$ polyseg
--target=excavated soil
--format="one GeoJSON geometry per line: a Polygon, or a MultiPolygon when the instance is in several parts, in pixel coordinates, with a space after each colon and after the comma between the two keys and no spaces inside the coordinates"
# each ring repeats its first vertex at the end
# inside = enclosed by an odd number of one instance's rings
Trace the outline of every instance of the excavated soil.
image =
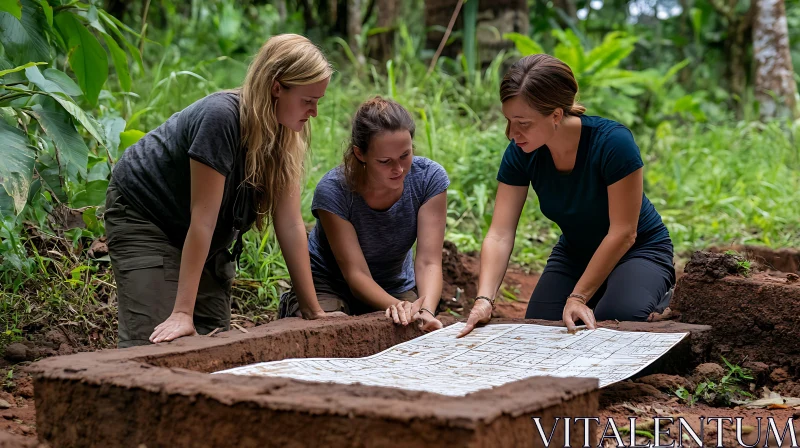
{"type": "MultiPolygon", "coordinates": [[[[466,317],[472,308],[477,291],[480,263],[479,256],[474,253],[460,253],[454,243],[445,240],[443,251],[443,290],[438,312],[448,313],[458,317],[466,317]]],[[[539,274],[527,273],[517,266],[511,266],[507,271],[496,302],[496,308],[493,313],[493,317],[524,318],[529,299],[539,279],[539,274]]]]}
{"type": "MultiPolygon", "coordinates": [[[[313,321],[286,319],[253,329],[249,333],[228,332],[209,337],[186,338],[169,344],[51,358],[34,364],[39,436],[57,446],[114,446],[127,443],[160,446],[195,446],[199,439],[209,446],[390,446],[402,439],[404,446],[527,446],[536,437],[531,414],[550,422],[557,416],[578,416],[585,412],[597,414],[597,379],[532,377],[460,397],[369,386],[314,383],[288,379],[204,374],[237,365],[296,357],[362,357],[420,335],[416,328],[395,326],[379,313],[356,317],[313,321]],[[411,428],[416,437],[407,437],[411,428]]],[[[582,436],[575,434],[572,442],[577,444],[582,436]]],[[[442,318],[449,325],[453,319],[442,318]]]]}
{"type": "Polygon", "coordinates": [[[793,272],[765,271],[751,261],[748,269],[742,269],[748,261],[741,256],[721,253],[697,252],[686,266],[684,274],[678,283],[671,307],[679,313],[682,322],[713,326],[712,337],[717,356],[724,356],[728,361],[739,364],[746,362],[762,362],[772,369],[783,367],[791,379],[800,377],[800,316],[800,283],[793,272]]]}
{"type": "MultiPolygon", "coordinates": [[[[764,387],[785,397],[800,397],[800,358],[796,342],[800,333],[800,319],[796,310],[800,309],[800,250],[777,250],[749,247],[714,248],[695,254],[682,274],[671,307],[675,313],[667,318],[689,323],[711,325],[714,329],[706,335],[711,350],[690,353],[691,364],[712,361],[722,364],[720,356],[749,369],[754,377],[749,387],[757,394],[764,387]],[[750,261],[750,269],[743,271],[741,261],[750,261]],[[730,250],[739,252],[733,255],[723,253],[730,250]]],[[[774,417],[778,423],[792,417],[800,421],[800,409],[748,409],[733,407],[712,407],[700,403],[690,406],[677,398],[674,391],[678,386],[695,387],[697,378],[685,372],[682,376],[651,375],[622,382],[602,390],[599,413],[601,417],[598,434],[609,416],[624,422],[628,417],[683,416],[696,421],[699,416],[744,417],[746,424],[755,426],[757,417],[774,417]]],[[[5,381],[0,398],[0,446],[36,446],[36,426],[31,380],[23,369],[30,359],[70,353],[85,345],[69,339],[69,334],[60,336],[52,333],[34,343],[15,348],[22,357],[14,367],[14,379],[5,381]],[[2,401],[10,405],[5,410],[2,401]]],[[[444,253],[444,289],[439,311],[466,317],[476,293],[479,259],[475,254],[459,253],[454,245],[446,242],[444,253]]],[[[504,287],[516,300],[499,299],[495,317],[522,318],[538,277],[512,267],[504,278],[504,287]]],[[[252,350],[242,359],[232,359],[222,350],[214,355],[224,360],[204,368],[215,369],[255,360],[260,355],[252,350]]],[[[178,357],[171,360],[165,367],[197,369],[189,360],[178,357]]],[[[735,434],[726,428],[724,434],[725,446],[734,446],[735,434]]],[[[332,346],[324,349],[326,356],[344,356],[332,346]]],[[[712,447],[716,440],[716,431],[707,431],[706,440],[712,447]]],[[[745,435],[745,442],[755,442],[756,433],[745,435]]],[[[300,341],[284,341],[292,348],[304,344],[300,341]]],[[[359,338],[346,342],[359,344],[359,338]]]]}
{"type": "Polygon", "coordinates": [[[729,247],[714,247],[709,249],[709,252],[722,253],[730,251],[736,252],[746,259],[755,262],[763,267],[763,269],[783,272],[800,274],[800,250],[788,248],[776,250],[761,246],[741,245],[733,245],[729,247]]]}

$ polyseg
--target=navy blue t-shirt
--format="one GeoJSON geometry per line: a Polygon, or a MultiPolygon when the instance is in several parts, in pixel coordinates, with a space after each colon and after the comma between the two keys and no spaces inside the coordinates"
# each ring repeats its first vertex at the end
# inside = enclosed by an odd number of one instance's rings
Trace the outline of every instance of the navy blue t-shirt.
{"type": "MultiPolygon", "coordinates": [[[[639,150],[630,131],[618,122],[595,116],[581,116],[582,128],[574,169],[568,173],[558,172],[548,147],[545,145],[527,154],[512,141],[505,151],[497,177],[497,181],[514,186],[532,186],[539,199],[542,213],[557,224],[563,232],[558,244],[569,257],[586,264],[607,234],[610,226],[607,188],[643,166],[639,150]]],[[[669,234],[660,216],[648,198],[643,194],[636,241],[628,254],[638,251],[659,253],[672,250],[669,234]]]]}

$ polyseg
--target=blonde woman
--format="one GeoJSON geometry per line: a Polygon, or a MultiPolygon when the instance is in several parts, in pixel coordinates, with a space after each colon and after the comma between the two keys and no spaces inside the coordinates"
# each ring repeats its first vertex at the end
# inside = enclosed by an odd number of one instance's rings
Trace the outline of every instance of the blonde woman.
{"type": "Polygon", "coordinates": [[[300,181],[310,134],[309,119],[317,115],[317,102],[324,96],[333,68],[315,45],[302,36],[288,34],[271,37],[255,56],[241,89],[211,94],[177,113],[126,151],[115,166],[107,194],[105,218],[110,255],[117,284],[119,311],[119,348],[168,341],[184,336],[209,333],[217,328],[229,329],[231,312],[231,287],[235,271],[235,262],[242,249],[241,235],[255,223],[260,230],[272,222],[298,296],[302,316],[311,320],[326,315],[317,302],[310,266],[305,229],[300,210],[300,181]],[[227,250],[235,240],[233,254],[227,250]]]}

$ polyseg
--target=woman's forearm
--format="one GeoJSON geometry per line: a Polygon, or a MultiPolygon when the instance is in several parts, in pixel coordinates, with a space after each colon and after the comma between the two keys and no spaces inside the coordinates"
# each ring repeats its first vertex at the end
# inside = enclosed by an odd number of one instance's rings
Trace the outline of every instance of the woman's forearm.
{"type": "Polygon", "coordinates": [[[380,286],[375,281],[368,273],[359,271],[347,274],[345,279],[351,291],[355,297],[375,310],[384,310],[399,303],[401,301],[388,293],[380,286]]]}
{"type": "Polygon", "coordinates": [[[184,313],[192,317],[203,268],[207,259],[214,228],[197,225],[190,225],[184,244],[181,257],[178,286],[175,304],[173,309],[173,313],[184,313]]]}
{"type": "Polygon", "coordinates": [[[587,301],[591,298],[605,281],[620,260],[634,244],[636,238],[636,234],[620,233],[609,233],[603,240],[591,259],[586,269],[574,288],[573,292],[580,294],[585,296],[587,301]]]}
{"type": "Polygon", "coordinates": [[[324,313],[317,299],[310,267],[310,259],[308,249],[308,242],[304,224],[301,222],[294,225],[284,227],[276,225],[275,230],[292,282],[293,289],[298,298],[301,314],[305,317],[317,316],[324,313]]]}
{"type": "Polygon", "coordinates": [[[493,298],[499,289],[505,274],[511,254],[513,249],[515,236],[514,232],[507,236],[498,235],[490,229],[485,238],[482,244],[480,259],[480,269],[478,291],[478,295],[493,298]]]}
{"type": "Polygon", "coordinates": [[[416,278],[418,297],[422,298],[424,301],[422,306],[431,312],[435,314],[441,297],[443,280],[442,279],[442,270],[441,259],[437,262],[433,261],[427,262],[423,260],[415,267],[416,278]]]}

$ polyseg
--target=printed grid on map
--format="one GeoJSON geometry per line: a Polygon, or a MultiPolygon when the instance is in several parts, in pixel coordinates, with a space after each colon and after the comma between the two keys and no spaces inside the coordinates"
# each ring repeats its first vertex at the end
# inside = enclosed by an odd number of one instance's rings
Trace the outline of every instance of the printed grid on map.
{"type": "Polygon", "coordinates": [[[664,354],[689,333],[657,333],[616,331],[607,329],[583,330],[571,335],[564,328],[531,324],[495,324],[477,328],[461,340],[455,337],[465,324],[457,323],[364,358],[308,358],[259,363],[218,372],[230,374],[287,377],[299,380],[392,387],[437,393],[452,396],[460,396],[533,376],[586,377],[598,378],[602,387],[632,376],[664,354]]]}

